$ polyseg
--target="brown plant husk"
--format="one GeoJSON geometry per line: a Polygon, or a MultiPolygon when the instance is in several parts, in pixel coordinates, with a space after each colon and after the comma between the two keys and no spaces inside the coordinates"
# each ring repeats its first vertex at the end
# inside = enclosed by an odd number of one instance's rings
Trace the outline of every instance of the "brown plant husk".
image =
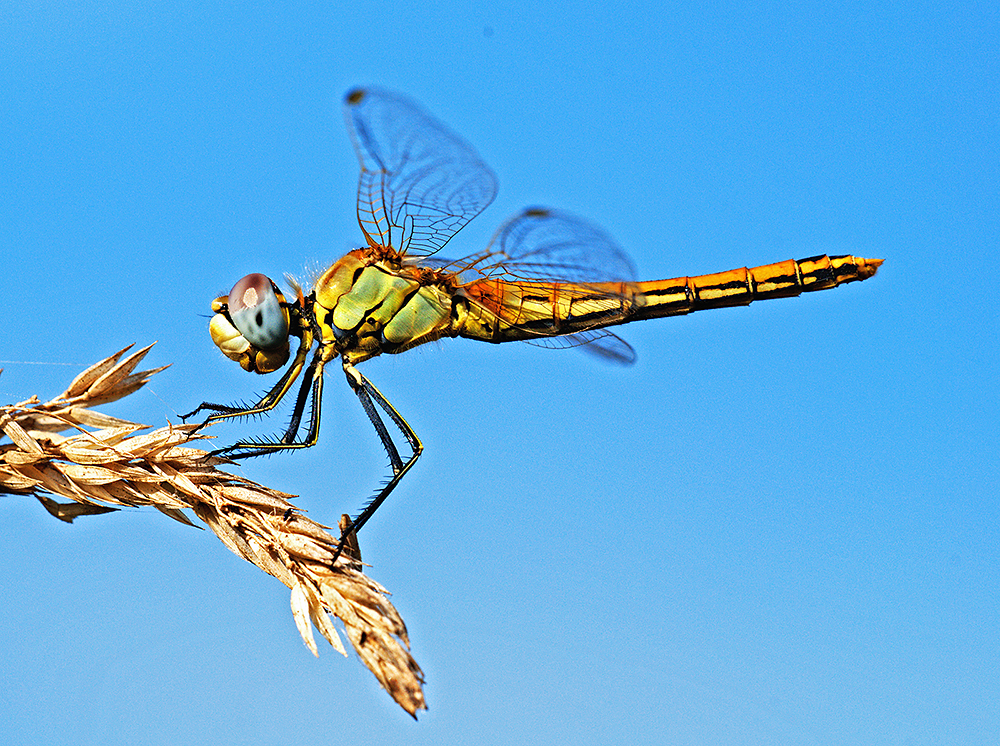
{"type": "Polygon", "coordinates": [[[290,587],[293,617],[306,646],[318,656],[312,629],[313,624],[335,649],[347,655],[329,614],[341,620],[355,652],[399,705],[414,717],[418,709],[426,709],[422,688],[423,673],[411,655],[404,621],[387,598],[387,590],[364,574],[355,535],[338,558],[331,564],[338,540],[288,501],[294,497],[216,468],[228,462],[187,444],[204,438],[197,425],[170,425],[139,435],[147,426],[102,414],[91,407],[125,397],[142,387],[160,368],[133,372],[152,345],[121,359],[129,347],[95,364],[76,377],[63,394],[44,404],[36,397],[16,404],[0,406],[0,429],[12,442],[0,444],[0,493],[34,495],[53,516],[71,523],[77,516],[113,512],[120,506],[153,507],[184,524],[195,525],[183,511],[190,510],[209,527],[228,548],[290,587]],[[45,493],[70,499],[71,503],[58,503],[45,493]]]}

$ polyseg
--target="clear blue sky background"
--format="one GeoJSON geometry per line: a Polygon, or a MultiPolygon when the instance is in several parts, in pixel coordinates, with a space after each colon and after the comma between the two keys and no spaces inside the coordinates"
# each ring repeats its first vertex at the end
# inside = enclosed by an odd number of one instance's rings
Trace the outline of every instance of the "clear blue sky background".
{"type": "MultiPolygon", "coordinates": [[[[590,217],[622,242],[646,279],[696,274],[823,253],[853,253],[887,260],[876,279],[813,295],[623,328],[640,359],[627,370],[573,352],[452,340],[363,366],[424,439],[426,455],[360,537],[371,574],[392,590],[427,678],[428,711],[417,724],[396,707],[356,659],[307,653],[290,618],[287,588],[232,555],[210,534],[137,510],[58,523],[30,498],[3,498],[0,540],[0,732],[16,744],[370,744],[886,744],[995,743],[1000,729],[998,363],[998,11],[987,3],[722,3],[694,11],[685,3],[289,2],[242,8],[228,2],[111,2],[8,2],[0,12],[0,265],[3,280],[0,359],[53,364],[2,364],[2,400],[54,395],[84,365],[127,344],[159,341],[148,361],[173,365],[144,392],[109,410],[157,426],[203,401],[247,398],[265,386],[219,355],[206,333],[209,302],[249,271],[306,276],[361,242],[354,210],[357,165],[339,110],[346,89],[372,83],[407,92],[473,144],[500,177],[499,199],[448,246],[450,256],[479,251],[502,220],[528,203],[562,207],[590,217]]],[[[321,444],[312,451],[245,464],[245,475],[290,492],[320,522],[357,511],[388,472],[384,453],[338,371],[330,373],[321,444]]],[[[287,409],[268,420],[216,429],[224,439],[280,428],[287,409]]]]}

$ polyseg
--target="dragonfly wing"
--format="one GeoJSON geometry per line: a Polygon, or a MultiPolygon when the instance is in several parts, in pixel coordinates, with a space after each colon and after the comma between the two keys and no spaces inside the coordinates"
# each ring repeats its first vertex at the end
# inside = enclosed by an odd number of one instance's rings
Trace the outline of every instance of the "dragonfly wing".
{"type": "Polygon", "coordinates": [[[505,223],[498,231],[491,242],[488,253],[475,257],[474,267],[487,277],[518,281],[594,283],[598,282],[635,281],[636,271],[630,258],[601,228],[583,219],[565,212],[543,208],[528,208],[505,223]]]}
{"type": "MultiPolygon", "coordinates": [[[[636,272],[631,259],[603,230],[583,219],[561,211],[530,207],[505,223],[496,234],[487,251],[464,260],[440,264],[443,269],[458,274],[464,282],[476,282],[484,278],[511,283],[534,283],[584,286],[607,283],[605,287],[590,287],[584,292],[594,298],[619,295],[622,282],[629,284],[635,281],[636,272]]],[[[627,365],[636,361],[635,351],[623,340],[605,329],[596,328],[566,335],[555,334],[530,340],[531,344],[553,348],[578,347],[607,360],[627,365]]],[[[577,309],[586,313],[587,301],[577,301],[577,309]]]]}
{"type": "Polygon", "coordinates": [[[533,340],[526,340],[528,344],[553,349],[578,348],[605,361],[611,362],[622,365],[631,365],[636,361],[637,356],[633,348],[621,338],[613,333],[603,329],[596,329],[563,336],[546,337],[533,340]]]}
{"type": "Polygon", "coordinates": [[[492,202],[497,190],[496,177],[471,146],[405,96],[382,90],[370,88],[352,90],[345,99],[345,117],[361,167],[358,191],[358,219],[370,246],[392,247],[401,253],[427,256],[437,251],[470,220],[492,202]]]}

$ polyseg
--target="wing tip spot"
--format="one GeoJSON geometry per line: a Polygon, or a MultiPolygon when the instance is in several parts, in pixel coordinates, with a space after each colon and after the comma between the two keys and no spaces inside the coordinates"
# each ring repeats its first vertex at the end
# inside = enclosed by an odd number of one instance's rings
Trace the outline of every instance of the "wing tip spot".
{"type": "Polygon", "coordinates": [[[525,217],[540,218],[550,217],[551,212],[548,208],[533,207],[529,207],[524,210],[523,214],[525,217]]]}

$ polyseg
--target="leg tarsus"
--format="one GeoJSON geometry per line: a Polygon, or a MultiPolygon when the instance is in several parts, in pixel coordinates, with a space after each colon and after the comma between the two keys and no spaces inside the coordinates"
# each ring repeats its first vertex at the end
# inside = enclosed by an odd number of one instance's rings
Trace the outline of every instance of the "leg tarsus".
{"type": "Polygon", "coordinates": [[[225,448],[214,451],[210,454],[233,460],[250,458],[280,451],[311,447],[317,443],[320,423],[324,361],[317,356],[307,368],[300,386],[290,424],[285,433],[279,440],[267,442],[241,441],[225,448]],[[304,409],[311,399],[312,407],[309,418],[309,428],[303,440],[296,440],[304,409]]]}
{"type": "Polygon", "coordinates": [[[407,423],[376,387],[351,365],[345,361],[343,365],[349,384],[358,396],[364,409],[380,438],[392,464],[393,476],[356,518],[343,528],[341,538],[333,558],[334,563],[343,550],[350,534],[359,531],[381,505],[422,453],[423,447],[419,439],[407,423]],[[401,458],[376,408],[376,404],[387,414],[406,439],[412,450],[410,457],[404,462],[401,458]]]}

